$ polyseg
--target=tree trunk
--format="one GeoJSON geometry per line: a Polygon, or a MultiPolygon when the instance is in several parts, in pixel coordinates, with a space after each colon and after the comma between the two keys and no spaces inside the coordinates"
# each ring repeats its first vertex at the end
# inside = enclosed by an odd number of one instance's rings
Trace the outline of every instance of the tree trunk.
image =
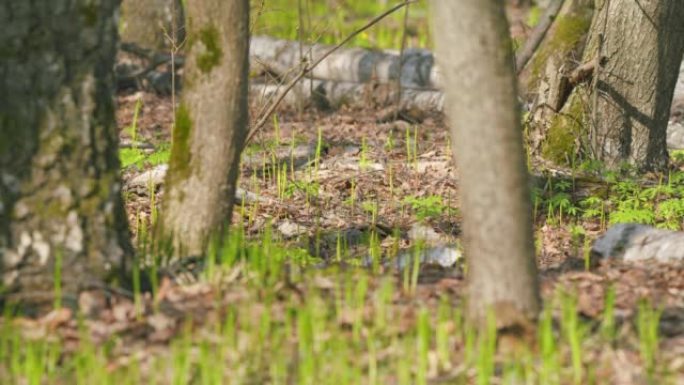
{"type": "Polygon", "coordinates": [[[438,0],[434,4],[437,56],[445,81],[445,108],[451,125],[455,156],[460,174],[461,203],[464,225],[464,241],[468,264],[469,296],[468,308],[472,317],[481,319],[489,310],[494,312],[499,327],[516,325],[527,326],[527,321],[535,319],[539,310],[538,287],[533,243],[530,198],[520,125],[513,57],[507,24],[502,3],[498,0],[438,0]]]}
{"type": "Polygon", "coordinates": [[[550,119],[546,155],[557,161],[560,154],[574,147],[566,142],[580,138],[581,142],[574,146],[575,151],[603,162],[612,169],[623,163],[628,163],[642,170],[665,169],[668,161],[666,133],[670,107],[684,48],[684,29],[681,24],[684,19],[684,2],[677,0],[661,0],[646,2],[636,2],[632,0],[604,0],[598,2],[592,23],[588,40],[581,62],[587,73],[573,88],[559,114],[550,119]]]}
{"type": "Polygon", "coordinates": [[[549,122],[561,109],[568,95],[568,76],[578,65],[578,58],[582,57],[593,14],[594,0],[566,0],[548,33],[527,67],[520,74],[520,83],[528,98],[533,100],[532,118],[527,140],[530,152],[535,155],[542,155],[553,160],[557,163],[571,163],[576,154],[578,145],[575,140],[580,134],[573,131],[549,131],[549,122]]]}
{"type": "Polygon", "coordinates": [[[519,80],[523,93],[536,93],[540,86],[540,82],[548,81],[549,72],[561,72],[568,65],[573,65],[572,61],[581,56],[592,19],[594,0],[564,0],[560,10],[555,17],[551,26],[545,35],[540,45],[535,51],[529,63],[523,68],[517,69],[520,71],[519,80]]]}
{"type": "Polygon", "coordinates": [[[208,237],[221,230],[222,225],[230,220],[239,167],[239,159],[248,128],[247,97],[248,53],[249,47],[249,0],[195,0],[188,3],[188,54],[184,71],[184,90],[181,103],[177,108],[169,169],[162,224],[163,239],[170,240],[174,256],[199,255],[203,253],[208,237]]]}
{"type": "Polygon", "coordinates": [[[118,0],[38,0],[30,2],[16,0],[0,3],[0,19],[3,27],[0,33],[0,149],[0,267],[4,299],[24,305],[26,310],[41,310],[42,306],[52,301],[59,284],[64,298],[72,304],[80,287],[119,274],[132,251],[122,199],[117,148],[118,136],[114,120],[113,85],[113,69],[116,46],[116,15],[118,0]],[[56,267],[61,267],[61,282],[54,281],[56,267]]]}
{"type": "Polygon", "coordinates": [[[184,14],[181,0],[123,0],[121,6],[121,41],[133,43],[145,48],[159,50],[173,49],[173,40],[179,45],[185,40],[184,14]]]}

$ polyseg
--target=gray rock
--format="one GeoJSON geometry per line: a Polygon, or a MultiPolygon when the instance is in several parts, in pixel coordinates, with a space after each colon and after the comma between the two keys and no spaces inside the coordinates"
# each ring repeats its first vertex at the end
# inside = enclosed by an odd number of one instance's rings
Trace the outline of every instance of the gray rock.
{"type": "Polygon", "coordinates": [[[130,188],[142,187],[144,188],[149,186],[156,187],[164,183],[165,176],[168,169],[168,164],[160,164],[134,177],[127,183],[127,187],[130,188]]]}
{"type": "Polygon", "coordinates": [[[668,149],[678,150],[679,149],[684,149],[684,121],[681,122],[670,120],[668,125],[667,132],[667,145],[668,149]]]}
{"type": "Polygon", "coordinates": [[[431,245],[436,245],[447,241],[446,237],[438,233],[432,228],[428,226],[424,225],[420,223],[414,223],[411,227],[407,233],[407,237],[412,241],[416,242],[421,241],[431,245]]]}
{"type": "MultiPolygon", "coordinates": [[[[421,250],[418,255],[419,256],[421,265],[432,265],[447,268],[455,266],[458,261],[462,259],[462,252],[458,248],[450,246],[437,246],[421,250]]],[[[398,254],[396,260],[396,267],[400,270],[412,265],[416,253],[412,249],[398,254]]]]}
{"type": "Polygon", "coordinates": [[[306,227],[286,219],[279,224],[277,228],[280,233],[286,238],[290,238],[304,234],[309,230],[306,227]]]}
{"type": "Polygon", "coordinates": [[[662,262],[678,260],[684,260],[684,232],[659,229],[649,226],[631,223],[614,225],[595,242],[591,250],[592,256],[599,259],[619,259],[627,261],[640,261],[650,259],[662,262]]]}

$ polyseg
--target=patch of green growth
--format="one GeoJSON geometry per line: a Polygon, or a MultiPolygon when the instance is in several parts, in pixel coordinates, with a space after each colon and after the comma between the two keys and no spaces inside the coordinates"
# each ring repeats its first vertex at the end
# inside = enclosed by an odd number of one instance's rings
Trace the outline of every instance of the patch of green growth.
{"type": "Polygon", "coordinates": [[[603,227],[605,224],[606,212],[605,201],[599,197],[595,196],[590,196],[579,202],[579,204],[583,212],[582,215],[585,219],[592,219],[596,218],[600,219],[601,226],[603,227]]]}
{"type": "Polygon", "coordinates": [[[126,169],[132,166],[134,166],[140,169],[144,168],[146,165],[151,166],[156,166],[164,163],[168,163],[170,158],[170,148],[162,148],[150,154],[147,154],[137,148],[121,148],[119,152],[120,161],[122,169],[126,169]]]}
{"type": "Polygon", "coordinates": [[[574,95],[567,102],[571,103],[569,110],[563,114],[557,114],[551,119],[545,140],[543,142],[541,151],[543,157],[559,165],[567,165],[572,166],[580,153],[582,142],[586,136],[586,131],[581,123],[584,118],[584,110],[582,106],[582,102],[578,96],[574,95]]]}
{"type": "Polygon", "coordinates": [[[171,152],[169,147],[161,148],[158,150],[147,156],[146,161],[149,165],[154,166],[169,162],[171,152]]]}
{"type": "Polygon", "coordinates": [[[429,218],[435,218],[440,216],[444,213],[451,214],[456,214],[456,209],[450,207],[443,203],[442,197],[438,195],[431,195],[423,197],[409,196],[402,201],[406,204],[410,205],[419,220],[423,220],[429,218]]]}
{"type": "Polygon", "coordinates": [[[220,64],[223,53],[221,46],[221,40],[219,30],[214,26],[210,24],[199,30],[198,34],[198,38],[202,45],[203,51],[198,54],[197,61],[197,65],[201,72],[206,74],[211,71],[214,67],[220,64]]]}
{"type": "Polygon", "coordinates": [[[531,7],[529,11],[527,16],[526,23],[529,27],[533,27],[537,25],[539,22],[542,15],[542,10],[539,6],[535,5],[536,6],[531,7]]]}
{"type": "Polygon", "coordinates": [[[684,199],[680,198],[675,199],[669,199],[658,203],[655,213],[658,223],[658,227],[674,230],[680,230],[682,226],[682,222],[684,218],[684,199]]]}
{"type": "Polygon", "coordinates": [[[172,145],[169,160],[169,168],[173,173],[175,178],[185,179],[190,174],[192,157],[190,146],[190,137],[192,129],[192,122],[190,112],[185,104],[181,103],[176,112],[175,125],[172,131],[172,145]]]}
{"type": "Polygon", "coordinates": [[[119,150],[120,161],[122,169],[126,169],[134,165],[139,168],[143,168],[143,162],[145,159],[145,155],[140,149],[136,148],[123,148],[119,150]]]}
{"type": "Polygon", "coordinates": [[[670,158],[671,162],[676,163],[684,163],[684,150],[671,150],[669,156],[670,154],[670,158]]]}
{"type": "Polygon", "coordinates": [[[547,209],[547,219],[552,221],[556,219],[558,220],[558,224],[563,224],[564,217],[571,216],[576,216],[579,212],[579,208],[574,205],[571,194],[572,182],[565,180],[561,180],[548,187],[551,193],[545,201],[547,209]]]}
{"type": "Polygon", "coordinates": [[[638,306],[638,312],[636,324],[639,338],[639,348],[641,357],[646,367],[647,375],[650,383],[656,383],[655,379],[657,367],[657,361],[659,357],[659,323],[661,315],[661,311],[652,307],[646,300],[641,300],[638,306]]]}
{"type": "MultiPolygon", "coordinates": [[[[373,1],[313,1],[303,2],[301,16],[297,5],[290,0],[251,0],[254,18],[252,24],[254,34],[264,34],[280,38],[292,40],[303,39],[306,43],[315,42],[325,44],[336,44],[376,16],[387,10],[392,4],[373,1]],[[302,19],[304,25],[299,24],[302,19]]],[[[386,48],[397,49],[401,48],[404,10],[402,9],[389,16],[372,27],[351,39],[349,45],[362,47],[386,49],[386,48]]],[[[408,46],[431,47],[431,34],[428,15],[429,1],[421,1],[411,4],[408,16],[408,46]]]]}
{"type": "Polygon", "coordinates": [[[637,223],[651,225],[655,223],[656,218],[654,210],[652,208],[642,207],[635,208],[628,204],[624,204],[621,201],[616,211],[610,213],[610,224],[623,223],[637,223]]]}

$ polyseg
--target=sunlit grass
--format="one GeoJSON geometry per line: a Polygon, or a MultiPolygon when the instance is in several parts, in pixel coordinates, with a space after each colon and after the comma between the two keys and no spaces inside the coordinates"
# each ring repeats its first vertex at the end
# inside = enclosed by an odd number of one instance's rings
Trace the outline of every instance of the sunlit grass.
{"type": "MultiPolygon", "coordinates": [[[[590,337],[593,329],[613,345],[631,346],[643,360],[644,370],[655,383],[665,383],[667,376],[658,352],[658,312],[645,302],[640,305],[632,333],[639,343],[631,345],[615,333],[614,291],[608,290],[604,315],[601,320],[591,321],[580,318],[574,294],[563,292],[547,303],[540,320],[538,347],[516,357],[497,354],[495,320],[491,317],[486,325],[474,325],[463,318],[464,310],[461,303],[445,295],[431,302],[418,295],[420,265],[418,258],[400,274],[377,274],[374,269],[344,269],[334,263],[323,269],[309,267],[321,261],[312,261],[306,252],[286,246],[267,230],[258,240],[248,241],[239,226],[223,243],[213,243],[207,258],[212,264],[200,278],[216,292],[215,311],[218,316],[206,321],[187,314],[178,334],[164,350],[128,352],[144,360],[121,360],[122,346],[117,341],[126,337],[126,331],[115,333],[105,345],[91,342],[87,320],[81,320],[79,349],[68,351],[58,335],[31,339],[6,311],[0,326],[0,373],[4,383],[147,384],[300,384],[403,383],[496,384],[504,378],[515,379],[527,384],[586,384],[599,363],[584,359],[596,346],[590,337]]],[[[137,273],[141,277],[151,271],[143,266],[137,273]]],[[[340,247],[338,259],[345,260],[344,249],[340,247]]],[[[142,305],[142,297],[136,296],[136,304],[142,305]]]]}
{"type": "MultiPolygon", "coordinates": [[[[336,44],[363,25],[370,19],[386,10],[399,1],[389,1],[384,4],[378,1],[354,1],[348,2],[300,0],[251,0],[253,20],[253,34],[258,35],[268,35],[285,39],[300,40],[310,43],[336,44]]],[[[397,12],[370,29],[358,35],[348,43],[352,46],[386,49],[400,49],[403,32],[403,12],[397,12]]],[[[407,35],[409,36],[407,47],[429,48],[432,44],[428,21],[428,1],[421,1],[410,5],[407,35]]]]}

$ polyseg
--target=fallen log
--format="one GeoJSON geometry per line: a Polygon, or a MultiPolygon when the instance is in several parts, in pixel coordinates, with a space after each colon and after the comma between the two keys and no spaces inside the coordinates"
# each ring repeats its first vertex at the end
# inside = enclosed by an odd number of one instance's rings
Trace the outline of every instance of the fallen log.
{"type": "MultiPolygon", "coordinates": [[[[352,106],[364,106],[381,107],[391,105],[396,105],[399,94],[398,88],[390,84],[382,84],[343,82],[324,80],[310,80],[296,83],[292,90],[282,100],[283,104],[293,106],[312,106],[323,109],[337,108],[343,105],[352,106]]],[[[443,110],[444,98],[442,91],[413,89],[401,89],[401,98],[399,103],[400,107],[408,109],[418,109],[424,111],[434,111],[439,112],[443,110]]],[[[254,100],[268,100],[277,96],[282,86],[274,84],[268,84],[252,83],[250,87],[250,97],[254,100]]]]}
{"type": "MultiPolygon", "coordinates": [[[[400,56],[398,52],[374,50],[359,48],[341,48],[330,55],[317,66],[310,71],[309,76],[315,79],[323,79],[341,82],[350,82],[363,83],[367,82],[390,83],[400,79],[402,87],[436,89],[440,81],[438,71],[434,64],[434,59],[432,53],[423,49],[408,49],[400,56]]],[[[302,45],[296,41],[283,40],[265,36],[256,36],[251,39],[250,50],[250,66],[253,73],[272,73],[285,78],[294,71],[306,60],[312,62],[326,53],[332,47],[324,44],[302,45]]]]}

